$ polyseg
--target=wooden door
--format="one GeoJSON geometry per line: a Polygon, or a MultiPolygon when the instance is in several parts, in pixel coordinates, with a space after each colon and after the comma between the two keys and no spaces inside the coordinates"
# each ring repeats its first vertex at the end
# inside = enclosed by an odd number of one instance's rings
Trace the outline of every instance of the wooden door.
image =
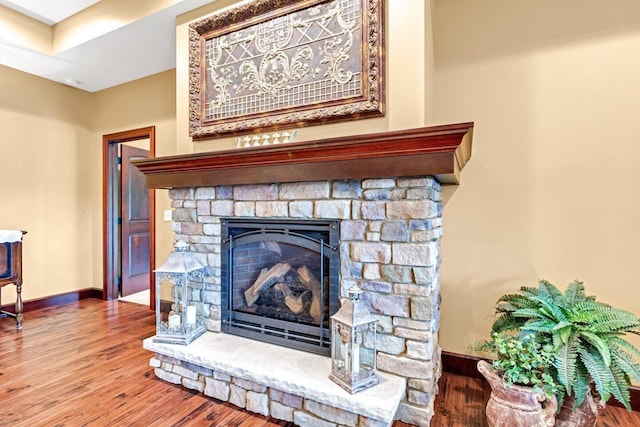
{"type": "Polygon", "coordinates": [[[131,160],[149,157],[149,151],[142,149],[121,144],[121,216],[122,220],[121,227],[121,295],[125,296],[148,289],[150,285],[150,210],[149,191],[146,186],[145,176],[135,167],[131,164],[131,160]]]}

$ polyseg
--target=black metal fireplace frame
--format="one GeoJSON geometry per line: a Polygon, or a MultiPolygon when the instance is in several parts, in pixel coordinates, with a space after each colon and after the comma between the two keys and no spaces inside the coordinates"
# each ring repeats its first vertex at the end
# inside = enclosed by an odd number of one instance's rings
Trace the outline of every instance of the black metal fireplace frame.
{"type": "MultiPolygon", "coordinates": [[[[329,327],[325,325],[324,311],[318,326],[295,323],[253,314],[242,313],[233,310],[230,292],[234,273],[231,268],[234,245],[271,240],[298,245],[319,253],[321,262],[329,262],[328,290],[331,296],[329,300],[329,317],[339,310],[339,220],[279,219],[237,218],[223,218],[221,224],[222,239],[221,268],[222,285],[221,290],[221,307],[222,331],[228,333],[322,355],[330,355],[331,340],[329,327]],[[319,233],[327,237],[327,241],[309,236],[319,233]]],[[[320,283],[324,283],[324,277],[320,277],[320,283]]]]}

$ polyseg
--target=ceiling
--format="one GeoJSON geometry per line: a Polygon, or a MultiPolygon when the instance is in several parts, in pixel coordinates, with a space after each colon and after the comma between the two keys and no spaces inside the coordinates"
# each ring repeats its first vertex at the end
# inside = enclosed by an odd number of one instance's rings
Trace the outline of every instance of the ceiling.
{"type": "Polygon", "coordinates": [[[75,14],[80,11],[86,9],[101,0],[64,0],[60,1],[34,0],[24,0],[16,1],[0,0],[0,4],[49,25],[53,25],[75,14]]]}
{"type": "MultiPolygon", "coordinates": [[[[5,38],[0,33],[0,64],[48,79],[76,87],[89,92],[94,92],[174,68],[176,64],[175,42],[176,16],[177,16],[216,0],[183,0],[134,22],[116,28],[56,54],[50,55],[35,51],[5,38]]],[[[0,0],[0,5],[6,7],[51,26],[85,9],[100,3],[101,0],[0,0]]]]}

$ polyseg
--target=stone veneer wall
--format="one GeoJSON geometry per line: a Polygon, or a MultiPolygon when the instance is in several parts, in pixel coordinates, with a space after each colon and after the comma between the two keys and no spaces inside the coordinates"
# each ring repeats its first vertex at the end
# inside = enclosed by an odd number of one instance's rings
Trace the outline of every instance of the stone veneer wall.
{"type": "Polygon", "coordinates": [[[215,399],[227,402],[249,411],[281,420],[292,422],[299,426],[328,427],[346,426],[369,427],[388,427],[387,423],[344,410],[306,398],[289,393],[248,380],[228,375],[228,374],[163,355],[157,355],[149,361],[157,377],[165,381],[202,392],[206,395],[215,399]]]}
{"type": "Polygon", "coordinates": [[[240,408],[266,416],[295,423],[300,426],[332,427],[341,426],[376,427],[385,427],[385,425],[371,418],[365,417],[318,402],[288,393],[241,378],[231,376],[224,373],[163,355],[157,355],[151,359],[150,365],[155,368],[155,373],[158,378],[171,383],[181,385],[192,390],[197,390],[212,398],[228,402],[240,408]]]}
{"type": "MultiPolygon", "coordinates": [[[[175,239],[191,242],[191,251],[198,253],[211,269],[203,301],[210,314],[206,324],[210,331],[220,332],[221,238],[221,217],[341,219],[340,253],[341,263],[341,296],[346,297],[348,288],[356,282],[365,291],[364,298],[372,313],[378,318],[377,369],[407,378],[407,393],[396,414],[396,419],[420,426],[428,426],[433,412],[433,403],[441,370],[438,340],[439,314],[439,254],[442,210],[440,184],[431,177],[409,178],[208,187],[172,189],[169,193],[172,202],[175,239]]],[[[283,404],[294,412],[302,409],[302,400],[289,405],[277,391],[256,390],[253,385],[245,387],[236,380],[216,373],[203,377],[197,368],[185,370],[176,360],[163,360],[160,354],[151,360],[158,376],[166,380],[204,391],[207,395],[230,402],[252,411],[283,419],[283,404]],[[175,379],[175,367],[185,375],[175,379]],[[245,390],[231,393],[234,387],[245,390]]],[[[356,425],[326,418],[329,423],[356,425]]],[[[327,408],[310,412],[315,415],[322,414],[327,408]]],[[[313,416],[303,411],[298,416],[313,416]]]]}

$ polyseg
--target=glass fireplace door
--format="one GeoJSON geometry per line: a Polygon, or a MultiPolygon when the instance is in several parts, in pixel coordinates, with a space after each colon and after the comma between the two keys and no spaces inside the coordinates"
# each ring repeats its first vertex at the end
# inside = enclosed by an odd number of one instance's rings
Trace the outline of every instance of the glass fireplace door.
{"type": "Polygon", "coordinates": [[[338,310],[338,270],[337,223],[333,221],[243,221],[234,219],[226,221],[226,237],[223,244],[222,325],[223,331],[277,344],[328,355],[330,342],[329,317],[338,310]]]}

